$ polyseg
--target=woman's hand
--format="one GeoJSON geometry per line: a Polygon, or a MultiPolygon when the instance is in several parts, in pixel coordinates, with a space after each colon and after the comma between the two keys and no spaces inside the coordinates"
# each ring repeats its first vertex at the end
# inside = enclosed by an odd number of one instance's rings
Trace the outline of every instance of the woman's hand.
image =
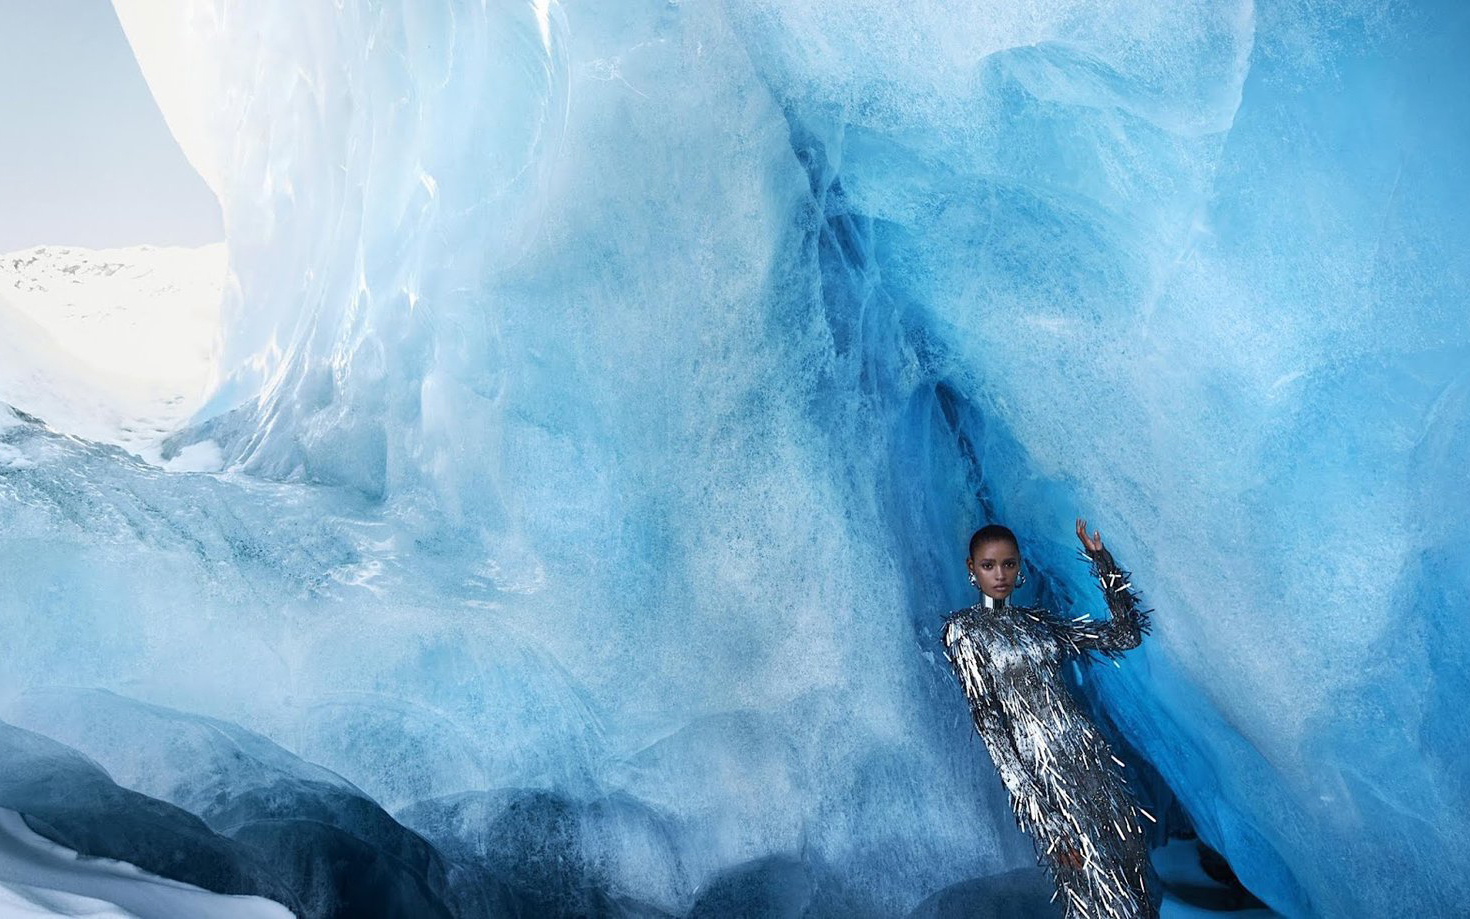
{"type": "Polygon", "coordinates": [[[1087,533],[1085,520],[1081,518],[1077,518],[1076,523],[1076,532],[1079,539],[1083,544],[1089,555],[1103,548],[1103,544],[1098,531],[1094,530],[1090,539],[1087,533]]]}
{"type": "Polygon", "coordinates": [[[1063,846],[1058,853],[1058,862],[1074,870],[1081,870],[1084,866],[1084,860],[1081,854],[1074,848],[1063,846]]]}

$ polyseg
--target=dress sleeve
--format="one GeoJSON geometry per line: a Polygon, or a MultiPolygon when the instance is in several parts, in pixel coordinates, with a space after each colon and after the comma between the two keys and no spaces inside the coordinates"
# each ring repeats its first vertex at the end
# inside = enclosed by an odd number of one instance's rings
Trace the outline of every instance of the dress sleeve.
{"type": "Polygon", "coordinates": [[[946,653],[968,699],[973,721],[1010,796],[1013,811],[1020,826],[1029,832],[1042,824],[1052,809],[1045,806],[1041,790],[1024,765],[1007,728],[1004,712],[980,650],[973,639],[958,622],[952,620],[946,625],[943,635],[946,653]]]}
{"type": "Polygon", "coordinates": [[[1151,611],[1142,608],[1138,594],[1132,588],[1131,575],[1118,567],[1108,550],[1103,548],[1086,554],[1110,612],[1110,619],[1096,620],[1081,616],[1069,620],[1058,617],[1056,621],[1057,636],[1065,651],[1076,654],[1095,652],[1110,658],[1117,658],[1124,652],[1137,647],[1151,626],[1149,615],[1151,611]]]}

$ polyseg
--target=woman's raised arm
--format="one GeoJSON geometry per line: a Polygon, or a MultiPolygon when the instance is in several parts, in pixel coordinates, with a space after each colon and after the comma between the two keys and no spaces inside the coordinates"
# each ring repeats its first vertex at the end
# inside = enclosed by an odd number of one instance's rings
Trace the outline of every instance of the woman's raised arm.
{"type": "Polygon", "coordinates": [[[1092,652],[1114,658],[1138,646],[1151,627],[1148,610],[1142,608],[1138,594],[1132,588],[1131,575],[1119,567],[1103,544],[1096,530],[1088,537],[1085,521],[1079,518],[1077,522],[1077,534],[1084,547],[1084,558],[1089,561],[1110,612],[1109,620],[1095,620],[1082,616],[1069,620],[1058,618],[1055,624],[1058,638],[1065,650],[1078,654],[1092,652]]]}

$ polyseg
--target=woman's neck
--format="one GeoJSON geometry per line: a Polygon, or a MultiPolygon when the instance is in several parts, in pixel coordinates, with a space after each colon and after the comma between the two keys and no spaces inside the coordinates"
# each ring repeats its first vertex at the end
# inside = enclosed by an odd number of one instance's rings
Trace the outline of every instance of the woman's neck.
{"type": "Polygon", "coordinates": [[[987,609],[998,609],[1003,608],[1007,605],[1005,598],[994,598],[986,594],[982,591],[980,597],[980,607],[987,609]]]}

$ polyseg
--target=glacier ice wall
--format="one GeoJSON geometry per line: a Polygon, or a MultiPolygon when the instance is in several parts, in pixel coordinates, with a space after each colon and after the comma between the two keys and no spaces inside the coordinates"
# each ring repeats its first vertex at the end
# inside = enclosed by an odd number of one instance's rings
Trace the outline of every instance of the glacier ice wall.
{"type": "MultiPolygon", "coordinates": [[[[1046,595],[1090,603],[1065,535],[1075,508],[1098,524],[1158,611],[1149,646],[1094,682],[1109,712],[1251,889],[1288,916],[1444,912],[1467,898],[1463,807],[1465,526],[1467,392],[1465,106],[1456,56],[1467,22],[1457,6],[1278,3],[833,4],[729,2],[182,4],[167,28],[209,67],[210,110],[166,113],[211,143],[202,169],[221,196],[233,266],[215,400],[188,438],[217,440],[232,474],[173,477],[12,416],[2,431],[8,621],[25,639],[4,688],[90,684],[244,723],[346,777],[445,849],[517,872],[540,870],[474,827],[527,835],[548,820],[609,888],[671,911],[690,909],[700,885],[745,862],[836,912],[898,913],[944,885],[1027,861],[934,644],[938,613],[962,603],[961,540],[988,513],[1015,526],[1046,595]]],[[[159,21],[117,4],[136,49],[159,21]]],[[[134,755],[120,742],[87,752],[118,775],[134,755]]],[[[168,108],[167,70],[142,62],[168,108]]]]}

